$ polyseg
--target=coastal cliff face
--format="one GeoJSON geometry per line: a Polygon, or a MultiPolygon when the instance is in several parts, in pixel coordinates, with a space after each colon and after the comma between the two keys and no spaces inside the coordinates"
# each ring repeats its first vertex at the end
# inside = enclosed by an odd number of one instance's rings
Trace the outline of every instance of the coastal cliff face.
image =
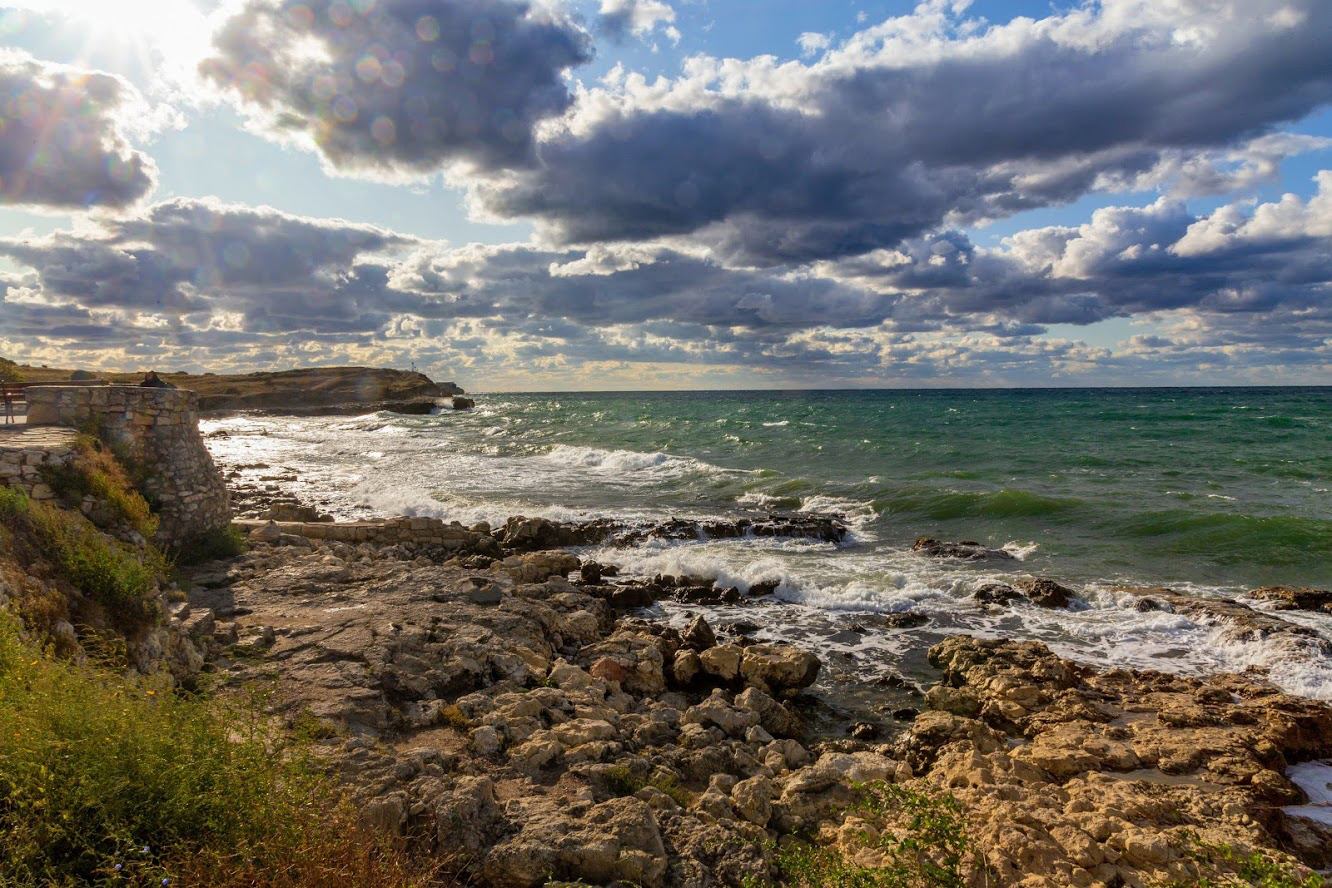
{"type": "Polygon", "coordinates": [[[77,429],[93,429],[134,463],[145,468],[143,489],[157,504],[160,517],[158,539],[173,544],[229,525],[231,513],[228,491],[198,431],[199,397],[192,391],[114,385],[110,386],[39,386],[28,391],[28,425],[54,425],[77,429]]]}

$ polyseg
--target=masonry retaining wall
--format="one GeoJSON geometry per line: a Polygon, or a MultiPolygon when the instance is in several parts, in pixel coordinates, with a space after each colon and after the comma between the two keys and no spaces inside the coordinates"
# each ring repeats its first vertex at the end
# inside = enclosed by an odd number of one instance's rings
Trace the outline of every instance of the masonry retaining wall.
{"type": "Polygon", "coordinates": [[[227,488],[198,431],[198,396],[192,391],[115,385],[107,386],[36,386],[28,388],[28,425],[57,425],[95,433],[145,470],[144,491],[161,514],[159,537],[167,543],[179,542],[195,534],[223,528],[230,523],[231,511],[227,488]]]}

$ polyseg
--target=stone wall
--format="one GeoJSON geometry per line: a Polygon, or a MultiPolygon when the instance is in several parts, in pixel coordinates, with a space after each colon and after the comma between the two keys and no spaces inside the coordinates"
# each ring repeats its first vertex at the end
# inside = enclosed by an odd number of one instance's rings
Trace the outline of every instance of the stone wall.
{"type": "Polygon", "coordinates": [[[75,444],[77,433],[69,429],[19,425],[0,429],[0,485],[21,487],[33,500],[51,500],[55,494],[42,478],[41,469],[45,467],[57,467],[69,465],[76,456],[75,444]]]}
{"type": "Polygon", "coordinates": [[[458,549],[475,545],[481,535],[468,529],[457,523],[446,523],[438,519],[423,517],[400,517],[373,521],[333,523],[299,522],[273,522],[262,520],[239,520],[234,523],[243,530],[250,532],[271,527],[274,533],[288,534],[314,540],[324,540],[348,543],[370,543],[381,545],[408,543],[442,546],[447,549],[458,549]]]}
{"type": "Polygon", "coordinates": [[[226,486],[198,431],[198,396],[191,391],[118,385],[104,386],[34,386],[27,390],[29,426],[49,424],[95,432],[119,452],[148,471],[144,491],[160,512],[160,540],[170,543],[179,542],[195,534],[227,527],[232,516],[226,486]]]}

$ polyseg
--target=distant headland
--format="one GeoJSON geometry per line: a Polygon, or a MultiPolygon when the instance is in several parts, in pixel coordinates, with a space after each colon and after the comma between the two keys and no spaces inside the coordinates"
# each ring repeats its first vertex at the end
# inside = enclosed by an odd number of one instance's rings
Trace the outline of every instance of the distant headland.
{"type": "MultiPolygon", "coordinates": [[[[162,381],[173,387],[195,391],[199,396],[202,413],[245,411],[304,415],[350,413],[384,410],[405,413],[428,413],[438,406],[472,407],[471,399],[463,398],[464,390],[451,382],[438,383],[419,372],[380,368],[354,367],[320,367],[240,374],[157,372],[162,381]]],[[[142,381],[145,371],[92,373],[71,368],[36,367],[5,362],[7,373],[26,383],[56,383],[74,380],[132,384],[142,381]]]]}

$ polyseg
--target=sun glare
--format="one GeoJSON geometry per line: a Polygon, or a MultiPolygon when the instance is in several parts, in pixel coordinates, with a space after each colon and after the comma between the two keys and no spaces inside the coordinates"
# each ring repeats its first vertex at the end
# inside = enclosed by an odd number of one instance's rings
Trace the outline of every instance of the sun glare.
{"type": "Polygon", "coordinates": [[[209,32],[207,18],[193,0],[21,0],[5,3],[0,0],[0,4],[64,18],[84,32],[86,44],[100,49],[152,55],[181,74],[190,70],[207,49],[209,32]]]}

